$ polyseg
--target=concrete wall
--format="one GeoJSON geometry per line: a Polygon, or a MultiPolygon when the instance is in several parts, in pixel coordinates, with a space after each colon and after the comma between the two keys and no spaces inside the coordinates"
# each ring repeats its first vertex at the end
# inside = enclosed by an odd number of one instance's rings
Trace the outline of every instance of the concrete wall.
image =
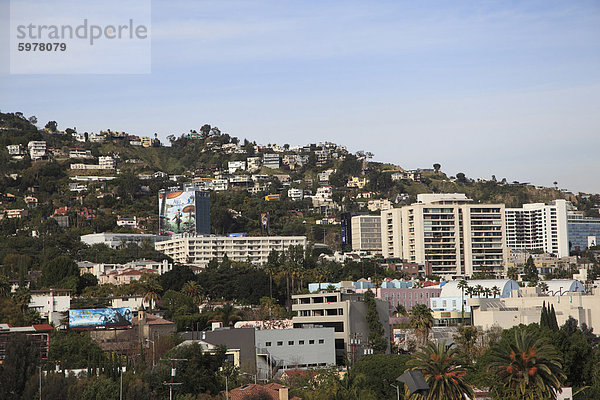
{"type": "MultiPolygon", "coordinates": [[[[283,368],[299,368],[335,365],[336,361],[335,354],[334,328],[298,328],[296,329],[285,329],[257,330],[255,334],[256,345],[259,354],[267,353],[283,368]]],[[[258,356],[257,361],[259,376],[264,377],[269,371],[267,356],[258,356]]]]}

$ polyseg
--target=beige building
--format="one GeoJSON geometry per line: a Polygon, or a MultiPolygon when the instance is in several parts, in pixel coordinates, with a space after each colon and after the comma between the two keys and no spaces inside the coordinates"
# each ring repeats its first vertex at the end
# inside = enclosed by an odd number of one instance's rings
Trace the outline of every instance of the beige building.
{"type": "MultiPolygon", "coordinates": [[[[363,300],[363,295],[352,292],[322,292],[320,293],[292,295],[292,311],[296,311],[296,316],[292,319],[294,328],[310,328],[318,326],[334,328],[334,338],[336,353],[336,364],[342,365],[347,357],[351,364],[363,356],[371,353],[368,344],[369,327],[366,320],[367,308],[363,300]]],[[[388,341],[390,336],[389,324],[388,303],[379,299],[375,299],[380,322],[382,323],[388,341]]]]}
{"type": "Polygon", "coordinates": [[[239,237],[181,235],[183,236],[155,243],[156,250],[170,256],[175,263],[190,264],[205,267],[214,257],[221,261],[226,254],[230,261],[249,261],[255,264],[263,264],[267,262],[269,253],[273,250],[280,252],[287,251],[290,246],[301,246],[306,249],[307,241],[306,236],[273,236],[253,237],[237,236],[239,237]]]}
{"type": "Polygon", "coordinates": [[[376,253],[381,253],[381,217],[378,215],[358,215],[351,218],[352,250],[357,251],[364,251],[376,253]]]}
{"type": "Polygon", "coordinates": [[[563,325],[570,316],[576,319],[580,325],[584,323],[595,331],[600,330],[600,292],[596,289],[593,294],[586,294],[580,290],[572,291],[561,290],[542,293],[538,287],[520,289],[519,293],[509,298],[496,299],[490,298],[470,298],[466,300],[471,309],[474,325],[486,329],[494,325],[498,325],[505,329],[521,324],[539,323],[543,304],[554,307],[559,327],[563,325]]]}
{"type": "Polygon", "coordinates": [[[427,261],[431,263],[433,273],[448,277],[465,275],[469,276],[483,266],[492,268],[503,273],[507,256],[507,249],[505,244],[504,211],[504,204],[477,204],[463,194],[419,194],[415,204],[381,212],[382,251],[385,258],[401,258],[411,262],[423,263],[427,261]]]}

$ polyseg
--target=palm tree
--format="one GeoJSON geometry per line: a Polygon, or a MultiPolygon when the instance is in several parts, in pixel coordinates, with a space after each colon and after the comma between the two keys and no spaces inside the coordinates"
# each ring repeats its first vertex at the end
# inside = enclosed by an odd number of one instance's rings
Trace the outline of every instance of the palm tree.
{"type": "Polygon", "coordinates": [[[473,398],[473,390],[464,379],[466,372],[459,359],[459,354],[457,348],[446,349],[446,345],[442,342],[437,344],[430,342],[418,352],[414,353],[408,364],[414,370],[418,370],[422,372],[429,387],[425,400],[449,400],[469,398],[473,398]]]}
{"type": "Polygon", "coordinates": [[[495,346],[492,350],[491,355],[490,370],[498,381],[502,384],[502,388],[513,395],[515,399],[529,400],[540,399],[556,399],[556,395],[566,378],[560,362],[561,356],[553,346],[549,344],[542,338],[537,338],[532,334],[523,329],[515,330],[514,340],[502,346],[495,346]]]}
{"type": "Polygon", "coordinates": [[[491,290],[494,297],[495,299],[498,295],[499,298],[501,294],[501,291],[499,287],[497,286],[493,286],[491,290]]]}
{"type": "Polygon", "coordinates": [[[548,284],[545,282],[540,282],[538,285],[538,286],[542,292],[543,293],[547,292],[549,287],[548,288],[548,284]]]}
{"type": "Polygon", "coordinates": [[[25,314],[28,308],[28,306],[31,300],[31,293],[29,289],[25,287],[19,287],[15,292],[13,295],[15,301],[21,310],[23,314],[25,314]]]}
{"type": "Polygon", "coordinates": [[[482,291],[486,298],[490,298],[489,297],[492,293],[491,289],[489,288],[484,288],[482,291]]]}
{"type": "Polygon", "coordinates": [[[475,288],[475,292],[474,294],[480,297],[483,293],[484,295],[484,287],[483,289],[482,285],[476,285],[475,288]]]}
{"type": "Polygon", "coordinates": [[[406,309],[403,304],[398,303],[395,308],[394,311],[397,317],[404,316],[408,316],[408,313],[406,309]]]}
{"type": "Polygon", "coordinates": [[[465,291],[467,295],[469,295],[470,298],[472,298],[475,293],[475,289],[472,287],[467,287],[465,291]]]}
{"type": "Polygon", "coordinates": [[[431,310],[425,305],[421,304],[417,304],[410,310],[409,314],[411,319],[410,323],[410,327],[414,329],[416,334],[421,338],[421,343],[424,345],[427,341],[428,336],[430,331],[433,326],[434,319],[431,310]]]}
{"type": "Polygon", "coordinates": [[[189,281],[184,284],[182,288],[182,292],[193,299],[197,306],[198,305],[203,301],[202,291],[201,287],[194,281],[189,281]]]}
{"type": "Polygon", "coordinates": [[[464,297],[465,291],[469,286],[468,287],[468,282],[464,279],[463,279],[458,282],[457,288],[462,290],[461,291],[461,322],[464,323],[464,297]]]}
{"type": "Polygon", "coordinates": [[[143,274],[140,280],[143,290],[144,296],[143,301],[149,303],[149,312],[152,313],[153,305],[161,298],[159,293],[163,290],[162,287],[158,281],[158,277],[153,274],[143,274]]]}
{"type": "Polygon", "coordinates": [[[518,269],[515,267],[509,267],[507,271],[507,277],[512,280],[517,281],[519,277],[518,269]]]}
{"type": "Polygon", "coordinates": [[[218,313],[219,321],[223,323],[223,326],[232,326],[236,322],[242,320],[242,312],[234,307],[231,303],[226,303],[221,307],[216,310],[218,313]]]}

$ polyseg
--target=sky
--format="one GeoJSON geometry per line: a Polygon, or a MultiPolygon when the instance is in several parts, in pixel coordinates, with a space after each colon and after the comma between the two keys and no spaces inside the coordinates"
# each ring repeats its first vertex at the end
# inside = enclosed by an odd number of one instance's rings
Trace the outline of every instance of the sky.
{"type": "Polygon", "coordinates": [[[437,162],[449,176],[463,171],[468,177],[496,178],[550,186],[557,180],[559,187],[576,192],[600,193],[600,2],[594,1],[323,1],[226,1],[151,1],[151,73],[145,74],[20,75],[8,73],[9,1],[0,0],[0,111],[35,115],[43,126],[47,120],[57,120],[59,128],[76,127],[78,131],[120,130],[139,135],[177,136],[208,123],[233,136],[259,142],[297,145],[326,140],[346,145],[350,151],[364,150],[374,153],[374,161],[389,162],[405,168],[429,168],[437,162]]]}

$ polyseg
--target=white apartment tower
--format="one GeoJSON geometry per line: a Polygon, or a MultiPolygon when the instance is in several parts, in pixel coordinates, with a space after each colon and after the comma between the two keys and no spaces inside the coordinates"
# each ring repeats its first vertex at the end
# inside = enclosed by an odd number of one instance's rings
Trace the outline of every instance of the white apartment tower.
{"type": "Polygon", "coordinates": [[[381,212],[382,251],[385,258],[400,258],[419,263],[430,262],[432,266],[432,273],[446,277],[471,275],[482,267],[489,267],[498,272],[503,272],[507,253],[504,229],[504,204],[475,204],[463,194],[421,194],[417,196],[417,203],[410,205],[381,212]]]}
{"type": "Polygon", "coordinates": [[[567,227],[567,200],[556,200],[547,205],[543,203],[524,204],[522,208],[505,208],[506,238],[508,247],[517,249],[542,250],[547,253],[554,254],[559,257],[565,257],[569,255],[569,243],[567,227]]]}

